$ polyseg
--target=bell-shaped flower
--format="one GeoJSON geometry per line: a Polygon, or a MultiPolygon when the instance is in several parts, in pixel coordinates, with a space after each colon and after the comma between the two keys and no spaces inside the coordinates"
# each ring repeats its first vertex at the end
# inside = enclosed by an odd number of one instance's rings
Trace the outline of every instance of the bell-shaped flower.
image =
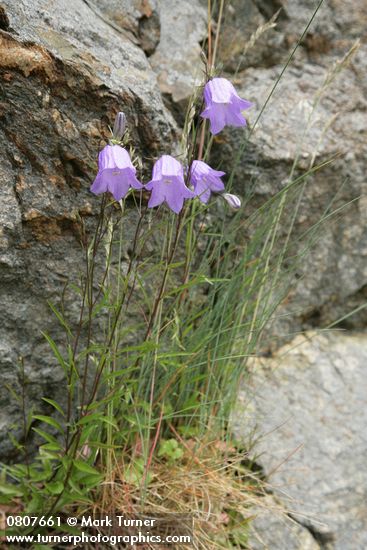
{"type": "Polygon", "coordinates": [[[99,170],[96,178],[91,187],[91,191],[96,195],[109,191],[117,201],[125,197],[131,187],[135,189],[142,189],[143,187],[136,177],[136,170],[131,161],[129,154],[126,149],[118,145],[106,145],[103,150],[99,153],[98,164],[99,170]]]}
{"type": "Polygon", "coordinates": [[[224,184],[220,178],[225,175],[225,172],[212,169],[209,165],[202,161],[196,160],[191,164],[190,178],[190,182],[194,189],[194,192],[203,203],[207,203],[212,192],[218,193],[224,191],[224,184]]]}
{"type": "Polygon", "coordinates": [[[146,186],[147,189],[152,191],[148,206],[150,208],[157,206],[165,202],[171,210],[178,214],[181,210],[185,199],[193,198],[195,196],[193,192],[188,189],[185,184],[184,179],[183,167],[179,161],[169,155],[164,155],[155,162],[153,169],[152,180],[146,186]]]}
{"type": "Polygon", "coordinates": [[[234,87],[230,81],[224,78],[214,78],[208,81],[204,88],[205,109],[201,114],[202,117],[210,120],[210,130],[213,135],[217,134],[227,125],[239,127],[246,125],[246,120],[240,111],[250,108],[254,104],[239,97],[234,87]]]}

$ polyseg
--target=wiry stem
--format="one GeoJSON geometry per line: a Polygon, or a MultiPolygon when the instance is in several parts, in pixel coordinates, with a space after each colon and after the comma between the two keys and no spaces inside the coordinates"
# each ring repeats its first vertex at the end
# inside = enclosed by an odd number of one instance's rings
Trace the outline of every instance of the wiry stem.
{"type": "Polygon", "coordinates": [[[152,329],[161,299],[165,289],[171,262],[172,262],[177,246],[181,228],[184,210],[181,210],[177,220],[176,231],[174,240],[173,245],[167,259],[165,270],[163,274],[162,282],[157,295],[155,301],[151,315],[148,324],[144,340],[148,340],[151,334],[152,329]]]}
{"type": "Polygon", "coordinates": [[[210,65],[212,69],[214,69],[216,60],[216,57],[218,49],[219,38],[220,34],[221,24],[223,16],[224,4],[224,0],[221,0],[220,5],[218,19],[216,33],[213,54],[211,65],[210,65]]]}

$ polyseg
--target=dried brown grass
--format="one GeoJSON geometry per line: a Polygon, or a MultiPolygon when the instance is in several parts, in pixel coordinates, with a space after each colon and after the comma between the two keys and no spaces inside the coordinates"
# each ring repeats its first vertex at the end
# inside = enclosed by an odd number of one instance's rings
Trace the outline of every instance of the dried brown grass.
{"type": "Polygon", "coordinates": [[[265,484],[260,480],[258,475],[249,468],[247,455],[234,447],[219,440],[208,439],[204,442],[192,439],[184,441],[180,437],[180,445],[184,454],[179,460],[168,461],[155,458],[151,463],[146,485],[143,488],[144,478],[141,483],[132,483],[126,474],[130,465],[122,462],[116,454],[113,478],[104,484],[102,497],[89,512],[95,515],[107,514],[108,516],[119,514],[138,516],[144,514],[163,516],[173,514],[192,517],[194,528],[194,548],[209,550],[237,548],[236,541],[240,538],[243,542],[247,537],[249,519],[253,517],[253,507],[262,507],[262,498],[266,492],[265,484]]]}

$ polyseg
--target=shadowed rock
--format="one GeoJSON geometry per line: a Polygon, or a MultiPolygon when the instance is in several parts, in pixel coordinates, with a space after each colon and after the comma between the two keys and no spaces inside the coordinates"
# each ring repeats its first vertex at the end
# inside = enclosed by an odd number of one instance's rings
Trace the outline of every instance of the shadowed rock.
{"type": "MultiPolygon", "coordinates": [[[[100,201],[88,191],[95,174],[98,151],[110,134],[108,126],[113,123],[115,113],[123,109],[128,119],[129,129],[137,149],[144,155],[155,156],[174,141],[176,125],[163,105],[155,76],[144,53],[135,43],[134,35],[127,29],[123,29],[88,2],[80,0],[69,2],[59,0],[52,3],[52,10],[47,2],[22,0],[18,2],[2,2],[0,16],[0,65],[1,80],[0,121],[0,154],[1,204],[0,265],[1,287],[0,369],[3,382],[0,391],[0,453],[8,458],[12,448],[7,432],[15,425],[15,436],[21,438],[19,403],[12,399],[5,386],[10,386],[20,395],[20,357],[24,361],[27,387],[28,405],[42,408],[41,396],[52,396],[61,401],[65,398],[60,381],[62,373],[41,333],[47,330],[57,341],[62,338],[60,328],[48,308],[47,301],[59,302],[63,287],[68,280],[77,281],[82,267],[82,252],[80,244],[80,225],[81,219],[90,230],[100,201]]],[[[76,317],[78,306],[74,296],[70,306],[76,317]]]]}

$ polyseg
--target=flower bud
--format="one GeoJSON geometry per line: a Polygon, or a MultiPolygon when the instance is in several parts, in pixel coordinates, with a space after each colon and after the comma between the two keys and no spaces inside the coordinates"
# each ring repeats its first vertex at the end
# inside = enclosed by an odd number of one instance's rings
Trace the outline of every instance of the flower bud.
{"type": "Polygon", "coordinates": [[[241,206],[241,199],[237,196],[233,194],[228,193],[224,193],[220,196],[222,196],[230,206],[231,208],[235,209],[239,209],[241,206]]]}
{"type": "Polygon", "coordinates": [[[113,139],[119,141],[121,140],[125,132],[126,128],[126,117],[124,113],[122,112],[118,112],[115,118],[113,130],[113,139]]]}

